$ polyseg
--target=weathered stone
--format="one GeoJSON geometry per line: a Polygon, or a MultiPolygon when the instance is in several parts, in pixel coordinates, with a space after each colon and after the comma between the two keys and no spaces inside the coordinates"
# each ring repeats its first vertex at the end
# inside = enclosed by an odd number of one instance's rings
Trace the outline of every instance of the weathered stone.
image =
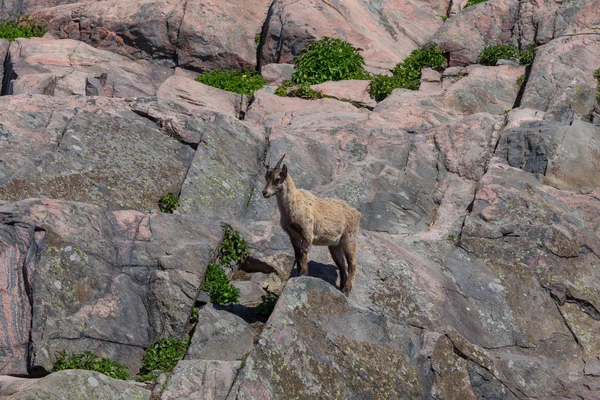
{"type": "Polygon", "coordinates": [[[236,281],[232,284],[240,290],[240,299],[239,303],[243,305],[254,306],[260,303],[262,296],[267,294],[264,289],[257,283],[250,281],[236,281]]]}
{"type": "Polygon", "coordinates": [[[173,76],[166,80],[160,87],[156,97],[176,102],[183,105],[190,113],[200,116],[213,116],[218,113],[238,118],[241,112],[245,110],[245,101],[241,95],[212,87],[181,76],[173,76]]]}
{"type": "MultiPolygon", "coordinates": [[[[128,400],[135,399],[150,400],[151,391],[143,388],[134,382],[124,381],[111,378],[98,372],[81,370],[66,370],[53,373],[41,379],[31,379],[27,383],[15,388],[19,391],[11,394],[10,399],[21,400],[46,400],[53,399],[75,400],[79,399],[116,400],[128,400]]],[[[0,388],[0,393],[4,390],[0,388]]]]}
{"type": "Polygon", "coordinates": [[[160,396],[160,400],[225,400],[234,381],[241,364],[239,361],[189,360],[182,360],[177,365],[169,377],[160,396]]]}
{"type": "Polygon", "coordinates": [[[324,94],[343,101],[348,101],[357,106],[368,107],[373,107],[377,104],[375,100],[370,97],[369,89],[370,81],[349,80],[335,82],[331,81],[317,85],[313,85],[312,88],[323,93],[324,94]]]}
{"type": "Polygon", "coordinates": [[[154,65],[144,60],[133,61],[107,51],[98,50],[86,44],[73,40],[50,40],[38,38],[17,39],[11,44],[6,66],[6,75],[1,94],[19,94],[26,93],[59,96],[86,95],[86,78],[99,78],[103,96],[114,97],[153,96],[162,82],[173,74],[170,69],[154,65]]]}
{"type": "Polygon", "coordinates": [[[236,381],[227,399],[272,399],[296,397],[305,398],[313,396],[355,398],[362,398],[384,396],[412,398],[423,397],[423,390],[418,381],[415,369],[391,337],[391,333],[385,319],[379,315],[354,307],[341,292],[319,279],[303,277],[289,281],[256,347],[249,356],[236,381]],[[270,379],[274,374],[280,378],[276,380],[270,379]],[[371,381],[378,384],[364,384],[371,381]]]}
{"type": "MultiPolygon", "coordinates": [[[[220,230],[203,219],[164,214],[144,214],[133,211],[106,212],[96,206],[52,200],[30,200],[1,206],[2,232],[21,231],[21,237],[9,259],[4,259],[3,268],[14,276],[19,262],[30,289],[29,299],[20,305],[2,309],[12,315],[31,312],[32,318],[30,329],[28,319],[24,317],[19,329],[31,330],[28,368],[41,367],[50,371],[57,351],[79,352],[89,350],[127,365],[136,373],[145,348],[161,337],[183,336],[196,294],[201,286],[208,258],[220,238],[220,230]]],[[[15,338],[1,344],[16,354],[15,338]]],[[[9,368],[17,367],[22,374],[22,365],[9,358],[9,368]]]]}
{"type": "Polygon", "coordinates": [[[412,130],[447,123],[455,119],[481,112],[486,112],[497,115],[513,108],[519,88],[516,84],[517,78],[524,73],[524,68],[507,66],[489,67],[476,65],[466,69],[465,76],[450,86],[443,93],[433,93],[395,89],[391,95],[377,105],[369,120],[380,126],[390,122],[394,127],[412,130]]]}
{"type": "Polygon", "coordinates": [[[177,54],[179,65],[186,68],[201,71],[217,69],[254,69],[256,65],[257,44],[256,39],[260,32],[271,2],[270,0],[240,0],[224,2],[220,1],[191,0],[186,3],[185,12],[177,40],[178,50],[177,54]]]}
{"type": "Polygon", "coordinates": [[[58,39],[73,39],[84,42],[95,47],[133,58],[162,58],[173,59],[177,51],[178,34],[184,17],[185,0],[164,0],[152,1],[142,0],[120,1],[102,1],[82,2],[69,0],[67,5],[62,1],[56,1],[52,4],[45,4],[49,8],[37,9],[33,7],[28,10],[34,20],[48,26],[49,34],[58,39]]]}
{"type": "Polygon", "coordinates": [[[448,6],[447,2],[433,3],[422,1],[391,1],[375,4],[365,3],[358,1],[347,1],[343,5],[319,0],[300,2],[289,0],[278,0],[272,3],[262,34],[260,52],[260,65],[272,63],[288,63],[311,42],[325,36],[341,38],[360,48],[368,69],[374,72],[387,72],[417,47],[424,45],[443,21],[435,15],[445,13],[448,6]]]}
{"type": "Polygon", "coordinates": [[[593,36],[579,36],[558,38],[536,49],[536,54],[521,103],[521,107],[525,107],[545,111],[549,117],[566,122],[574,112],[582,117],[589,115],[596,105],[597,81],[594,77],[594,73],[598,68],[597,61],[600,57],[600,42],[593,36]]]}
{"type": "Polygon", "coordinates": [[[17,97],[7,96],[0,99],[2,119],[2,131],[11,139],[0,141],[0,151],[5,155],[0,166],[0,197],[11,201],[32,197],[46,197],[82,201],[100,205],[110,209],[132,208],[145,211],[157,208],[158,199],[167,192],[177,193],[185,177],[195,152],[191,148],[163,134],[154,123],[129,111],[123,103],[103,98],[93,100],[79,99],[54,102],[43,96],[30,97],[17,97]],[[144,176],[138,175],[138,171],[144,171],[144,176]]]}
{"type": "Polygon", "coordinates": [[[226,311],[215,309],[213,306],[207,305],[200,310],[198,314],[198,321],[188,349],[185,358],[187,360],[218,360],[227,361],[240,360],[252,350],[254,333],[251,327],[239,317],[226,311]]]}
{"type": "Polygon", "coordinates": [[[265,79],[268,84],[273,85],[279,85],[285,80],[291,80],[294,69],[294,64],[282,64],[272,63],[265,65],[261,66],[260,70],[261,76],[265,79]]]}

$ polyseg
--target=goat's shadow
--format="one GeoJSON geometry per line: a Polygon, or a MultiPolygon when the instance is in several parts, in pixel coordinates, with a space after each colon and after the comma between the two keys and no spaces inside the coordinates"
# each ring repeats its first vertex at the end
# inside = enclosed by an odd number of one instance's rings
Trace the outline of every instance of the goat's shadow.
{"type": "MultiPolygon", "coordinates": [[[[338,268],[335,266],[330,264],[326,264],[314,261],[308,261],[308,276],[313,277],[319,278],[327,282],[336,288],[338,288],[337,282],[338,276],[338,268]]],[[[298,277],[298,270],[296,266],[292,270],[289,277],[290,278],[298,277]]]]}

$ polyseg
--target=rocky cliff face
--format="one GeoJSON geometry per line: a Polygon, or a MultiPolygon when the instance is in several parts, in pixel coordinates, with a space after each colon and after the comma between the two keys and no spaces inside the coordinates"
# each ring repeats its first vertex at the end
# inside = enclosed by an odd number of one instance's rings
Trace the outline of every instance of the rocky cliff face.
{"type": "Polygon", "coordinates": [[[492,0],[462,9],[464,3],[419,1],[185,1],[155,0],[103,1],[5,0],[0,7],[0,16],[30,15],[50,28],[45,38],[0,40],[0,52],[5,59],[0,102],[0,330],[0,374],[7,375],[51,372],[58,351],[93,351],[138,371],[145,349],[160,338],[187,336],[206,270],[221,237],[220,223],[230,223],[250,242],[251,258],[234,276],[242,292],[242,305],[223,309],[207,304],[200,312],[185,359],[153,387],[119,381],[94,372],[64,371],[33,380],[0,375],[0,398],[151,398],[174,399],[600,399],[600,110],[595,70],[600,69],[600,0],[548,1],[492,0]],[[280,81],[288,63],[314,38],[338,36],[361,48],[369,71],[387,71],[419,46],[435,42],[448,51],[448,67],[442,72],[424,71],[420,91],[398,89],[378,104],[368,97],[366,81],[345,81],[318,85],[330,98],[311,100],[275,96],[272,85],[257,91],[251,99],[194,82],[197,71],[261,67],[269,81],[280,81]],[[278,224],[279,216],[274,199],[262,199],[263,157],[274,160],[284,153],[296,185],[321,196],[341,198],[362,212],[356,283],[348,298],[337,289],[337,272],[325,247],[310,250],[310,277],[296,278],[292,266],[292,247],[278,224]],[[537,45],[532,65],[479,66],[476,59],[486,44],[537,45]],[[247,317],[267,287],[283,292],[264,328],[247,317]],[[157,201],[166,192],[179,194],[181,205],[174,215],[158,212],[157,201]]]}

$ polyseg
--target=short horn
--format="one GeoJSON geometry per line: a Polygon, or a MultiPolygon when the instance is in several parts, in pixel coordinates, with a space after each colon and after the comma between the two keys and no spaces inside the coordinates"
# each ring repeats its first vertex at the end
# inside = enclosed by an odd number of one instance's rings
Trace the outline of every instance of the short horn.
{"type": "Polygon", "coordinates": [[[282,162],[286,155],[286,154],[285,152],[281,158],[280,158],[275,167],[276,168],[280,168],[282,162]]]}

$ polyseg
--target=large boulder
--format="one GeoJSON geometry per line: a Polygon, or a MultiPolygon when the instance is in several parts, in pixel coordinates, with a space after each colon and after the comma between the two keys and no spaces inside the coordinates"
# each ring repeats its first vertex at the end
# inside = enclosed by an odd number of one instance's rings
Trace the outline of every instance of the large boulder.
{"type": "Polygon", "coordinates": [[[567,33],[570,28],[570,24],[574,22],[586,26],[586,22],[578,22],[587,15],[595,14],[588,12],[584,6],[588,3],[588,10],[592,9],[594,1],[580,0],[567,2],[557,1],[550,1],[541,3],[536,1],[492,0],[469,7],[448,19],[444,25],[435,33],[432,41],[449,52],[449,62],[451,66],[474,64],[485,46],[502,44],[507,45],[519,45],[523,51],[530,44],[544,44],[567,33]]]}
{"type": "Polygon", "coordinates": [[[11,44],[6,64],[5,77],[1,94],[41,94],[65,97],[76,95],[87,95],[115,97],[155,96],[159,85],[173,74],[171,70],[144,60],[134,61],[107,51],[98,50],[84,43],[73,40],[50,40],[39,38],[17,39],[11,44]]]}
{"type": "Polygon", "coordinates": [[[219,310],[207,305],[198,312],[197,324],[185,357],[186,360],[212,360],[233,361],[241,359],[252,350],[254,333],[251,327],[239,317],[224,310],[219,310]]]}
{"type": "Polygon", "coordinates": [[[177,365],[159,392],[161,400],[191,400],[200,399],[225,400],[237,375],[237,373],[241,365],[241,361],[234,361],[182,360],[177,365]]]}
{"type": "Polygon", "coordinates": [[[23,373],[38,367],[51,370],[57,351],[79,352],[90,350],[125,364],[137,373],[145,349],[159,338],[172,336],[181,337],[186,333],[187,322],[203,279],[210,255],[220,238],[220,228],[198,217],[186,217],[160,213],[146,214],[134,211],[107,212],[96,206],[80,203],[51,200],[29,200],[0,207],[2,242],[8,256],[0,259],[7,277],[14,279],[15,290],[22,295],[23,303],[6,302],[2,309],[3,315],[22,316],[7,326],[9,333],[0,345],[10,355],[4,363],[2,373],[23,373]],[[29,347],[23,348],[22,336],[25,331],[30,331],[29,347]]]}
{"type": "Polygon", "coordinates": [[[217,69],[255,69],[257,64],[257,48],[261,30],[272,0],[237,0],[224,2],[217,0],[188,0],[185,5],[185,13],[177,40],[178,51],[177,52],[178,64],[185,68],[201,71],[217,69]]]}
{"type": "Polygon", "coordinates": [[[582,35],[558,38],[536,49],[536,54],[520,106],[548,112],[550,118],[567,121],[573,112],[582,117],[591,115],[597,103],[598,82],[593,73],[598,69],[598,59],[600,59],[600,41],[593,36],[582,35]]]}
{"type": "Polygon", "coordinates": [[[134,399],[149,400],[152,392],[133,382],[119,380],[111,378],[98,372],[81,370],[66,370],[52,374],[40,379],[26,379],[12,378],[12,380],[0,380],[0,397],[18,400],[69,400],[86,399],[109,400],[129,400],[134,399]],[[10,384],[5,387],[5,383],[10,384]]]}
{"type": "Polygon", "coordinates": [[[326,36],[341,38],[360,48],[368,69],[374,72],[387,72],[408,55],[411,51],[427,42],[444,21],[435,14],[445,14],[448,6],[448,2],[406,1],[393,0],[374,4],[353,0],[340,4],[317,0],[306,1],[276,0],[272,5],[262,32],[260,52],[260,65],[276,62],[288,63],[311,42],[326,36]]]}
{"type": "Polygon", "coordinates": [[[178,194],[194,155],[193,148],[163,134],[155,123],[132,112],[121,102],[108,99],[68,99],[53,101],[44,96],[22,97],[5,96],[0,99],[3,117],[0,133],[8,139],[0,141],[0,149],[4,155],[0,168],[0,198],[10,201],[42,196],[60,199],[82,201],[103,206],[110,209],[131,208],[145,211],[156,209],[159,198],[167,192],[178,194]]]}
{"type": "Polygon", "coordinates": [[[66,2],[60,1],[60,5],[46,3],[47,8],[29,10],[32,19],[47,26],[49,30],[49,35],[58,39],[73,39],[84,42],[95,47],[133,58],[150,58],[154,57],[172,59],[176,56],[179,30],[184,17],[185,0],[132,0],[130,1],[98,1],[86,2],[70,1],[66,2]]]}
{"type": "Polygon", "coordinates": [[[393,397],[422,398],[423,390],[418,381],[416,371],[402,349],[401,340],[394,340],[395,329],[389,326],[384,317],[357,307],[348,301],[343,294],[324,281],[316,278],[301,278],[289,281],[257,345],[246,361],[227,399],[262,399],[326,397],[361,398],[389,396],[393,397]]]}

